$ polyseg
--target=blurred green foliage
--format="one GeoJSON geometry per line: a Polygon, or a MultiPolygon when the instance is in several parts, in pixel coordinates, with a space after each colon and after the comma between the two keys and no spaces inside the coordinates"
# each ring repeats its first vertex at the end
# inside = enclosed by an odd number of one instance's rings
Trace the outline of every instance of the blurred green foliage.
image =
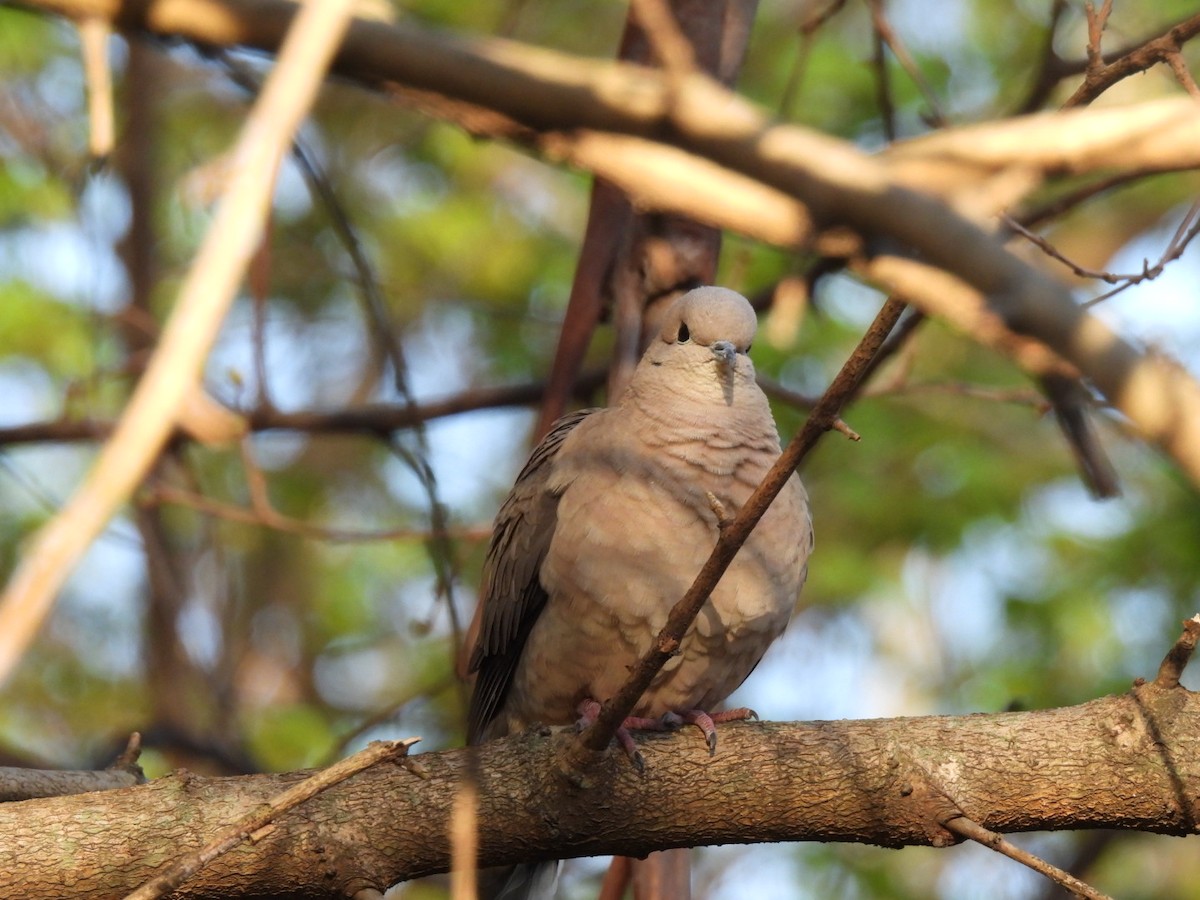
{"type": "MultiPolygon", "coordinates": [[[[96,765],[132,730],[169,726],[268,770],[313,765],[373,737],[423,734],[425,750],[461,741],[462,694],[452,674],[457,636],[471,615],[488,522],[521,462],[529,415],[503,412],[430,423],[426,443],[449,519],[453,604],[440,594],[429,546],[430,504],[391,446],[370,436],[260,434],[249,441],[276,512],[313,528],[410,533],[395,540],[326,542],[155,499],[161,483],[246,510],[253,494],[237,450],[174,446],[146,490],[94,550],[0,702],[0,747],[62,765],[96,765]]],[[[817,547],[795,632],[860,634],[861,685],[899,682],[889,714],[978,711],[1077,703],[1148,677],[1200,600],[1200,503],[1173,468],[1101,414],[1100,430],[1122,476],[1125,498],[1102,505],[1086,499],[1058,430],[1013,365],[936,323],[926,323],[905,355],[889,363],[846,416],[861,442],[829,434],[803,468],[815,510],[817,547]]],[[[209,220],[222,162],[252,99],[217,62],[185,47],[112,46],[121,134],[135,105],[154,122],[152,137],[97,167],[85,159],[83,83],[74,31],[59,21],[0,7],[0,398],[0,425],[114,416],[145,359],[130,350],[162,323],[209,220]],[[155,268],[150,296],[136,298],[117,264],[132,172],[149,170],[155,191],[148,218],[155,268]],[[152,81],[124,81],[133,53],[146,54],[152,81]],[[84,201],[89,184],[115,179],[96,210],[84,201]]],[[[406,349],[409,385],[424,399],[543,376],[549,369],[586,215],[589,180],[427,119],[382,95],[335,83],[326,91],[301,139],[354,230],[406,349]]],[[[325,206],[292,162],[282,173],[268,246],[269,286],[259,308],[247,293],[230,318],[208,372],[209,391],[235,408],[332,409],[353,403],[398,401],[390,369],[363,308],[358,274],[325,206]]],[[[850,3],[803,48],[796,35],[804,4],[762,4],[740,90],[782,116],[874,149],[883,137],[866,4],[850,3]]],[[[1027,97],[1044,47],[1049,4],[974,2],[927,8],[913,1],[887,7],[942,111],[955,123],[1007,114],[1027,97]]],[[[961,871],[979,863],[966,853],[813,846],[792,849],[801,897],[1023,896],[1025,882],[962,893],[961,871]]],[[[851,350],[882,298],[839,275],[822,280],[794,330],[783,317],[754,348],[759,371],[797,392],[819,393],[851,350]]],[[[480,4],[414,0],[401,13],[432,25],[611,57],[626,8],[609,0],[480,4]]],[[[1105,248],[1097,266],[1122,248],[1139,247],[1147,232],[1173,223],[1200,183],[1191,173],[1159,176],[1097,198],[1050,226],[1061,246],[1105,248]]],[[[0,450],[0,560],[10,572],[22,542],[71,493],[91,450],[49,442],[0,450]]],[[[1194,859],[1162,839],[1119,837],[1099,859],[1095,877],[1122,897],[1197,896],[1194,859]]],[[[728,236],[720,280],[750,293],[802,271],[809,260],[728,236]]],[[[1194,11],[1193,2],[1118,3],[1109,30],[1114,47],[1194,11]]],[[[923,133],[931,102],[891,59],[890,71],[900,135],[923,133]]],[[[879,710],[852,685],[832,685],[811,665],[793,676],[813,688],[811,709],[879,710]]],[[[1122,100],[1178,90],[1162,66],[1120,87],[1122,100]]],[[[1070,8],[1056,46],[1064,57],[1081,58],[1086,37],[1081,12],[1070,8]]],[[[1151,322],[1161,296],[1150,282],[1131,291],[1151,322]]],[[[784,437],[798,429],[804,411],[778,407],[784,437]]],[[[1065,860],[1090,837],[1069,835],[1055,845],[1065,860]]],[[[147,758],[165,768],[179,764],[170,745],[147,758]]],[[[589,359],[603,363],[611,337],[603,332],[589,359]]],[[[426,452],[412,435],[400,436],[409,451],[426,452]]],[[[235,57],[259,73],[262,59],[235,57]]]]}

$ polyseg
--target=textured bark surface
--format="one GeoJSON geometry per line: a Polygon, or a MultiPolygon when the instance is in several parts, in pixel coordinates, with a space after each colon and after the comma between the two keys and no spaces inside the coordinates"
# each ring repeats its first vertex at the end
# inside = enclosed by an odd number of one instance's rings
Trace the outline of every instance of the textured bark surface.
{"type": "MultiPolygon", "coordinates": [[[[942,824],[960,814],[999,832],[1116,827],[1182,835],[1195,832],[1200,794],[1200,698],[1185,689],[1145,686],[1069,708],[1033,712],[810,723],[755,723],[723,726],[717,754],[710,758],[694,729],[642,739],[648,771],[639,777],[620,752],[599,755],[585,772],[563,772],[560,750],[573,734],[533,732],[479,747],[481,864],[600,854],[642,855],[654,849],[711,844],[809,840],[862,842],[890,846],[951,844],[954,839],[942,824]]],[[[447,869],[449,812],[469,751],[453,750],[412,757],[406,764],[374,768],[312,800],[259,833],[258,839],[214,861],[177,895],[189,897],[332,897],[447,869]]],[[[180,773],[137,788],[0,805],[0,896],[118,897],[297,779],[300,774],[211,779],[180,773]]]]}

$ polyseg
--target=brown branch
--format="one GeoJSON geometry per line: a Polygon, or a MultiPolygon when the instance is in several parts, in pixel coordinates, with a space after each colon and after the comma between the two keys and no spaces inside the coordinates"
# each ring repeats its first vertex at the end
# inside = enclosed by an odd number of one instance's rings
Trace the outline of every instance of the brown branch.
{"type": "MultiPolygon", "coordinates": [[[[904,308],[903,302],[889,299],[802,427],[737,514],[721,528],[715,547],[686,593],[672,608],[652,647],[631,670],[629,677],[615,697],[606,699],[597,720],[583,732],[573,750],[597,752],[606,748],[620,726],[656,675],[677,650],[684,636],[735,555],[802,460],[825,432],[833,429],[843,407],[856,392],[869,362],[895,324],[904,308]]],[[[578,769],[588,760],[587,752],[573,752],[569,763],[578,769]]]]}
{"type": "Polygon", "coordinates": [[[384,762],[393,762],[407,755],[408,750],[419,738],[393,742],[375,742],[362,751],[319,772],[273,797],[254,811],[221,831],[202,847],[177,860],[164,872],[154,877],[126,896],[125,900],[155,900],[175,890],[205,865],[242,843],[255,837],[284,813],[310,800],[319,794],[355,775],[384,762]]]}
{"type": "Polygon", "coordinates": [[[1058,55],[1054,46],[1059,24],[1068,7],[1067,0],[1053,0],[1045,36],[1042,55],[1037,75],[1026,99],[1019,107],[1019,113],[1030,113],[1040,108],[1054,88],[1064,76],[1062,69],[1064,62],[1058,55]]]}
{"type": "MultiPolygon", "coordinates": [[[[430,535],[427,529],[406,528],[365,531],[318,526],[279,513],[273,510],[266,512],[259,508],[246,508],[214,499],[195,492],[160,483],[150,488],[138,501],[144,505],[155,504],[173,504],[186,507],[208,516],[242,524],[253,525],[295,535],[313,540],[346,543],[403,540],[428,540],[430,535]]],[[[491,531],[487,526],[452,530],[455,537],[468,540],[484,540],[491,531]]]]}
{"type": "Polygon", "coordinates": [[[1188,245],[1200,232],[1200,202],[1196,202],[1186,213],[1158,261],[1152,265],[1145,259],[1141,272],[1125,274],[1116,273],[1083,267],[1065,256],[1046,239],[1028,229],[1012,217],[1006,215],[1001,218],[1006,226],[1039,248],[1046,255],[1068,267],[1079,278],[1099,280],[1112,285],[1120,285],[1119,289],[1088,301],[1088,306],[1112,297],[1120,291],[1160,276],[1168,264],[1180,258],[1188,245]]]}
{"type": "Polygon", "coordinates": [[[22,557],[0,600],[0,683],[8,677],[51,610],[58,591],[92,541],[144,477],[168,439],[184,400],[195,389],[202,365],[245,270],[248,256],[258,244],[279,159],[312,101],[350,16],[350,0],[306,6],[298,15],[260,101],[251,112],[234,151],[234,177],[186,279],[161,340],[115,431],[83,485],[59,514],[40,530],[22,557]]]}
{"type": "MultiPolygon", "coordinates": [[[[924,76],[905,44],[892,27],[884,12],[882,0],[870,0],[869,4],[874,32],[883,43],[890,48],[903,69],[918,89],[929,107],[927,118],[930,125],[939,128],[946,127],[949,123],[941,107],[933,87],[924,76]]],[[[893,134],[889,139],[895,139],[893,134]]]]}
{"type": "Polygon", "coordinates": [[[1164,62],[1171,66],[1172,58],[1178,56],[1184,44],[1200,33],[1200,12],[1173,26],[1164,34],[1125,51],[1110,63],[1106,65],[1099,51],[1100,35],[1112,1],[1106,0],[1099,14],[1095,13],[1091,3],[1087,3],[1089,35],[1088,58],[1084,81],[1064,104],[1065,109],[1089,104],[1109,88],[1125,78],[1164,62]]]}
{"type": "Polygon", "coordinates": [[[960,815],[947,820],[944,824],[947,829],[1012,859],[1045,876],[1074,895],[1089,900],[1113,900],[1107,895],[1102,893],[1064,870],[1013,844],[1002,836],[982,826],[968,818],[960,815]]]}
{"type": "Polygon", "coordinates": [[[1180,85],[1194,98],[1200,99],[1200,88],[1192,74],[1182,53],[1175,50],[1166,52],[1166,59],[1168,64],[1180,85]]]}
{"type": "Polygon", "coordinates": [[[68,771],[46,770],[12,767],[0,767],[0,802],[26,801],[31,799],[119,789],[145,783],[145,778],[123,769],[110,769],[95,771],[68,771]]]}
{"type": "Polygon", "coordinates": [[[671,81],[678,83],[696,70],[696,60],[692,45],[682,31],[667,0],[631,0],[630,9],[646,36],[655,57],[671,81]]]}
{"type": "MultiPolygon", "coordinates": [[[[448,398],[417,405],[414,409],[400,404],[371,404],[334,410],[305,410],[289,412],[263,407],[246,415],[246,427],[253,432],[284,430],[316,434],[353,433],[385,437],[398,430],[411,427],[415,423],[479,410],[524,406],[536,403],[545,393],[545,382],[538,381],[515,385],[474,388],[448,398]]],[[[107,420],[69,420],[63,419],[0,428],[0,446],[44,442],[62,443],[103,440],[110,436],[116,424],[107,420]]],[[[587,398],[603,383],[605,374],[602,370],[583,373],[574,388],[579,398],[587,398]]],[[[172,441],[188,440],[190,436],[176,431],[172,441]]]]}
{"type": "MultiPolygon", "coordinates": [[[[283,817],[188,882],[190,898],[228,898],[231,883],[248,896],[345,895],[448,869],[450,812],[473,755],[479,770],[479,863],[483,866],[602,854],[643,854],[656,849],[707,844],[808,840],[946,846],[956,841],[945,825],[949,807],[993,832],[1105,828],[1191,835],[1197,828],[1191,810],[1200,789],[1200,697],[1181,688],[1163,689],[1150,682],[1125,693],[1062,709],[953,717],[912,717],[839,722],[734,724],[722,729],[722,751],[713,757],[689,735],[641,736],[638,744],[654,777],[638,776],[621,753],[607,754],[581,778],[566,778],[556,762],[571,733],[536,730],[467,750],[450,750],[408,758],[405,766],[376,766],[283,817]]],[[[296,781],[297,775],[208,778],[178,773],[134,789],[0,805],[0,897],[59,897],[66,882],[78,896],[118,896],[154,874],[166,859],[201,848],[217,834],[296,781]]]]}
{"type": "Polygon", "coordinates": [[[1155,677],[1155,685],[1164,689],[1171,689],[1179,686],[1181,676],[1195,649],[1197,642],[1200,638],[1200,614],[1184,621],[1184,630],[1179,639],[1164,658],[1155,677]]]}
{"type": "Polygon", "coordinates": [[[113,150],[115,131],[112,80],[112,73],[108,58],[108,46],[112,31],[111,25],[107,20],[95,18],[84,18],[78,26],[87,91],[89,126],[89,152],[94,160],[105,160],[113,150]]]}

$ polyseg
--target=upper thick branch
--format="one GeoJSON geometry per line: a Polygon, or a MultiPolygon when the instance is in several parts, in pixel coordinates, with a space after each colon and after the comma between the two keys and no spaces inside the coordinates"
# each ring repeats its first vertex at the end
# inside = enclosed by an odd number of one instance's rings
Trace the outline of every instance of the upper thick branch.
{"type": "MultiPolygon", "coordinates": [[[[1008,327],[1041,341],[1078,368],[1147,439],[1170,453],[1195,484],[1200,485],[1200,386],[1177,365],[1142,353],[1074,302],[1066,288],[1005,251],[999,240],[937,198],[904,182],[889,163],[868,156],[849,144],[794,126],[772,125],[756,107],[702,75],[692,74],[668,84],[661,73],[632,65],[589,60],[493,38],[459,39],[408,25],[356,21],[335,63],[336,71],[374,85],[394,81],[492,109],[535,131],[560,133],[583,129],[635,136],[669,144],[801,200],[817,227],[847,224],[868,240],[884,234],[981,296],[1008,327]]],[[[1190,98],[1147,105],[1128,114],[1136,127],[1113,132],[1088,123],[1113,121],[1114,111],[1074,111],[1069,123],[1045,118],[1016,121],[1011,134],[1001,125],[984,149],[1034,173],[1095,164],[1096,155],[1078,142],[1092,134],[1105,162],[1157,168],[1200,165],[1200,119],[1190,98]],[[1045,150],[1068,138],[1069,160],[1045,150]],[[1028,136],[1039,127],[1055,139],[1032,145],[1028,136]]],[[[30,5],[75,17],[106,16],[121,25],[211,43],[275,49],[296,7],[282,0],[29,0],[30,5]]],[[[909,300],[929,313],[944,314],[928,291],[906,292],[909,300]]]]}

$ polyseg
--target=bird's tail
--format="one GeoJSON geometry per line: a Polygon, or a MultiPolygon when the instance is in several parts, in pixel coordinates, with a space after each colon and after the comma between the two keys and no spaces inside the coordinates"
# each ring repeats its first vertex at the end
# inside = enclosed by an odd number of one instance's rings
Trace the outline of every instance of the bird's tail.
{"type": "Polygon", "coordinates": [[[479,872],[478,900],[552,900],[555,894],[562,863],[558,860],[487,869],[479,872]]]}

